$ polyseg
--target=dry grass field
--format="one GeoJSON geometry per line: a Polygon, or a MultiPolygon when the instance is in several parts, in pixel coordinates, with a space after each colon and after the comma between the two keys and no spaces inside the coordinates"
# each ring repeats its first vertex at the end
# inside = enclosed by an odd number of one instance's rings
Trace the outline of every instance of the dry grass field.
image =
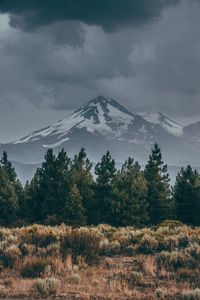
{"type": "Polygon", "coordinates": [[[200,228],[192,228],[175,221],[166,221],[157,227],[137,229],[132,227],[116,228],[106,225],[100,225],[96,227],[83,227],[74,229],[64,225],[56,227],[36,225],[20,228],[10,229],[0,228],[0,298],[31,299],[43,298],[56,299],[86,299],[90,300],[133,299],[165,299],[196,300],[200,299],[200,228]]]}

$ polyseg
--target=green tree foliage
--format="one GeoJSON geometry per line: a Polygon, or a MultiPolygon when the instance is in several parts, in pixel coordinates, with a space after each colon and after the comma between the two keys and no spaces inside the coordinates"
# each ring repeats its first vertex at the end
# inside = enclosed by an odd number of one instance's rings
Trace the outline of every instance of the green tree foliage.
{"type": "Polygon", "coordinates": [[[2,168],[2,169],[5,173],[8,179],[11,183],[15,183],[17,179],[17,175],[15,170],[13,166],[12,165],[11,161],[8,160],[8,156],[6,151],[4,151],[2,157],[0,161],[2,168]]]}
{"type": "Polygon", "coordinates": [[[3,169],[4,168],[0,167],[0,225],[9,226],[10,226],[16,221],[18,212],[18,200],[17,196],[15,192],[15,189],[13,185],[8,179],[7,175],[3,169]]]}
{"type": "Polygon", "coordinates": [[[151,224],[157,224],[166,219],[171,218],[172,215],[173,205],[171,194],[169,174],[167,172],[167,165],[163,163],[161,151],[158,145],[159,144],[155,144],[153,148],[149,157],[149,160],[145,168],[144,174],[147,182],[148,192],[147,197],[148,207],[148,211],[149,219],[151,224]]]}
{"type": "Polygon", "coordinates": [[[57,224],[63,222],[72,224],[73,216],[76,216],[75,223],[79,224],[84,220],[85,223],[84,214],[83,216],[84,210],[82,206],[82,196],[79,190],[75,191],[74,183],[75,181],[75,173],[72,169],[73,164],[64,150],[60,151],[57,157],[54,154],[52,149],[49,149],[45,156],[45,160],[40,168],[36,172],[34,177],[30,183],[26,188],[26,193],[31,213],[32,211],[32,222],[40,222],[49,221],[57,224]],[[78,223],[77,216],[80,215],[80,219],[78,223]],[[78,195],[76,200],[74,194],[78,195]],[[68,207],[69,212],[66,211],[68,207]],[[75,211],[72,212],[73,208],[75,211]],[[80,209],[80,211],[76,210],[80,209]]]}
{"type": "Polygon", "coordinates": [[[117,226],[139,225],[143,225],[147,222],[148,218],[147,213],[147,204],[146,200],[147,196],[147,184],[144,175],[139,166],[138,162],[134,162],[133,158],[129,158],[122,167],[121,171],[118,172],[115,178],[114,183],[114,197],[112,205],[112,209],[115,217],[114,218],[117,226]]]}
{"type": "Polygon", "coordinates": [[[112,209],[113,189],[113,184],[115,177],[116,174],[115,161],[112,157],[109,151],[107,151],[107,153],[102,157],[100,162],[96,164],[95,171],[96,178],[95,193],[95,202],[94,206],[95,218],[95,223],[108,223],[112,224],[114,222],[113,217],[112,209]]]}
{"type": "Polygon", "coordinates": [[[65,205],[63,211],[63,220],[69,225],[77,226],[86,224],[86,220],[85,209],[83,208],[82,201],[83,199],[81,195],[80,194],[79,190],[75,184],[71,186],[71,188],[68,196],[66,200],[65,205]]]}
{"type": "Polygon", "coordinates": [[[93,213],[92,211],[94,195],[93,188],[94,182],[93,177],[91,171],[92,167],[92,163],[90,161],[87,157],[86,150],[82,147],[78,154],[75,155],[71,163],[70,178],[71,176],[72,185],[76,185],[82,199],[82,201],[83,207],[86,213],[87,221],[88,225],[92,223],[93,213]]]}
{"type": "Polygon", "coordinates": [[[4,151],[2,157],[0,161],[1,167],[7,179],[11,184],[13,187],[17,197],[18,205],[19,209],[18,210],[18,218],[20,218],[22,220],[27,218],[27,214],[28,208],[27,204],[25,200],[23,187],[17,176],[15,169],[12,164],[10,160],[9,162],[8,156],[6,151],[4,151]]]}
{"type": "Polygon", "coordinates": [[[191,166],[187,166],[186,168],[182,168],[178,174],[176,178],[176,182],[174,188],[174,197],[175,203],[176,217],[181,221],[187,224],[199,226],[200,224],[200,177],[198,171],[191,168],[191,166]]]}

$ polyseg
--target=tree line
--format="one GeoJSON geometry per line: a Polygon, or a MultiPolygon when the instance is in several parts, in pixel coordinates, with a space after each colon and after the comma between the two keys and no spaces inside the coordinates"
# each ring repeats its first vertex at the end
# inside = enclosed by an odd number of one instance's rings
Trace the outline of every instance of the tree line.
{"type": "Polygon", "coordinates": [[[200,175],[198,171],[190,166],[181,169],[177,175],[175,185],[171,187],[167,166],[162,159],[161,149],[156,143],[151,151],[148,161],[143,171],[137,161],[130,157],[125,161],[120,170],[116,170],[116,163],[109,151],[102,156],[101,160],[97,163],[93,172],[91,163],[87,156],[84,147],[71,159],[63,148],[56,156],[52,149],[48,149],[41,167],[37,169],[33,178],[23,187],[18,178],[15,170],[8,158],[5,151],[0,161],[0,226],[17,226],[35,223],[48,224],[54,225],[63,223],[74,226],[89,225],[96,225],[102,223],[110,224],[116,226],[134,226],[155,225],[167,219],[177,219],[189,225],[200,225],[200,175]]]}

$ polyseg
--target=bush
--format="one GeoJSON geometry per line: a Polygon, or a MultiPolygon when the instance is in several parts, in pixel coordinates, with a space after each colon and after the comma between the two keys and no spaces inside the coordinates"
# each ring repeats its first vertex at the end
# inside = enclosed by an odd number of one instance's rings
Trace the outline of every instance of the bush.
{"type": "Polygon", "coordinates": [[[168,270],[180,268],[190,267],[194,267],[195,266],[195,262],[189,254],[182,252],[175,251],[169,252],[165,252],[163,251],[157,256],[156,261],[157,259],[157,264],[159,268],[164,267],[168,270]]]}
{"type": "Polygon", "coordinates": [[[120,253],[121,246],[119,242],[116,240],[109,242],[109,240],[105,239],[101,241],[99,246],[100,250],[100,254],[103,255],[115,255],[120,253]]]}
{"type": "Polygon", "coordinates": [[[191,245],[185,249],[185,252],[191,255],[194,259],[199,260],[200,258],[200,247],[197,243],[191,245]]]}
{"type": "Polygon", "coordinates": [[[169,251],[173,251],[178,247],[179,243],[178,238],[176,237],[171,236],[166,238],[165,238],[163,242],[162,243],[163,250],[169,251]]]}
{"type": "Polygon", "coordinates": [[[177,271],[176,275],[178,280],[193,282],[194,283],[196,281],[198,281],[198,277],[196,273],[197,272],[193,272],[195,271],[187,268],[182,268],[178,270],[177,271]]]}
{"type": "Polygon", "coordinates": [[[36,283],[36,288],[40,295],[41,294],[43,296],[47,296],[55,294],[58,292],[60,285],[60,281],[58,279],[54,278],[48,278],[44,279],[38,279],[36,283]]]}
{"type": "Polygon", "coordinates": [[[49,265],[54,272],[56,268],[55,261],[53,258],[49,257],[46,258],[42,257],[27,257],[27,258],[23,265],[21,269],[21,273],[22,277],[29,278],[36,278],[41,276],[45,271],[47,267],[49,265]]]}
{"type": "Polygon", "coordinates": [[[163,299],[164,297],[164,292],[161,288],[157,288],[154,292],[155,297],[159,299],[163,299]]]}
{"type": "Polygon", "coordinates": [[[143,274],[141,272],[133,271],[127,275],[127,280],[129,287],[132,287],[136,285],[136,284],[140,284],[143,279],[143,274]]]}
{"type": "Polygon", "coordinates": [[[2,250],[1,249],[0,256],[0,260],[1,264],[5,267],[8,267],[13,268],[16,263],[19,259],[21,254],[19,248],[15,245],[11,245],[2,250]]]}
{"type": "Polygon", "coordinates": [[[185,225],[180,221],[176,220],[167,220],[163,221],[162,223],[160,223],[158,227],[168,227],[172,229],[174,229],[176,227],[181,227],[185,225]]]}
{"type": "Polygon", "coordinates": [[[144,235],[137,248],[137,250],[139,253],[150,254],[155,253],[158,247],[158,243],[156,239],[152,236],[145,234],[147,235],[144,235]]]}
{"type": "Polygon", "coordinates": [[[182,293],[181,298],[181,300],[200,300],[200,289],[195,289],[195,290],[182,293]]]}
{"type": "Polygon", "coordinates": [[[80,275],[77,273],[72,273],[68,278],[68,282],[71,284],[79,284],[80,282],[80,275]]]}
{"type": "Polygon", "coordinates": [[[82,256],[85,257],[87,261],[92,261],[97,257],[99,253],[100,235],[98,231],[94,229],[92,229],[81,227],[82,228],[68,230],[62,239],[61,244],[61,251],[63,259],[65,259],[68,254],[72,254],[72,256],[75,260],[78,256],[82,256]]]}

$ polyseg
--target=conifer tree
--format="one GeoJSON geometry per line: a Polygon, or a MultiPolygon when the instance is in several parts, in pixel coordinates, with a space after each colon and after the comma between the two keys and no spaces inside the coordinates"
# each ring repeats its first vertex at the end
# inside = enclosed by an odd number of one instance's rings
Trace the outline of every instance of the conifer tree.
{"type": "Polygon", "coordinates": [[[12,165],[11,161],[8,160],[8,156],[6,151],[4,151],[2,157],[0,161],[2,168],[2,169],[5,173],[8,178],[8,179],[11,183],[15,183],[15,182],[17,179],[17,175],[13,166],[12,165]]]}
{"type": "Polygon", "coordinates": [[[191,225],[200,226],[200,176],[197,170],[193,170],[190,165],[185,168],[185,170],[183,167],[176,177],[176,182],[174,188],[174,193],[175,207],[176,215],[177,219],[187,224],[191,225]]]}
{"type": "Polygon", "coordinates": [[[9,181],[7,176],[4,170],[0,166],[0,225],[6,226],[10,226],[16,221],[18,212],[18,200],[15,191],[15,189],[10,181],[9,181]]]}
{"type": "MultiPolygon", "coordinates": [[[[42,165],[42,167],[37,170],[33,179],[27,188],[27,195],[30,206],[30,211],[33,212],[33,221],[46,222],[50,222],[54,224],[58,224],[64,222],[68,224],[72,224],[74,218],[74,225],[85,223],[84,215],[85,210],[82,206],[83,198],[82,194],[87,187],[86,180],[83,174],[84,164],[83,169],[78,167],[78,163],[76,160],[77,166],[77,170],[63,149],[58,153],[57,157],[53,154],[53,150],[49,148],[45,156],[45,160],[42,165]],[[74,199],[76,195],[78,199],[74,199]],[[80,216],[80,220],[78,220],[78,216],[80,216]]],[[[83,161],[77,156],[81,165],[83,161]]]]}
{"type": "Polygon", "coordinates": [[[147,222],[148,218],[147,213],[147,204],[146,200],[147,196],[147,184],[138,162],[134,162],[133,158],[129,158],[122,167],[121,171],[118,172],[115,178],[114,183],[114,197],[112,205],[112,208],[114,215],[115,222],[117,226],[124,226],[143,225],[147,222]]]}
{"type": "Polygon", "coordinates": [[[147,183],[148,192],[147,195],[148,209],[148,213],[150,220],[150,224],[157,224],[163,220],[167,219],[172,217],[173,205],[171,194],[169,174],[167,172],[167,165],[163,163],[161,151],[158,145],[159,144],[155,144],[150,156],[149,155],[149,160],[145,168],[144,172],[147,183]]]}
{"type": "Polygon", "coordinates": [[[84,209],[86,213],[87,221],[88,224],[91,224],[93,216],[92,215],[92,209],[94,196],[93,187],[94,183],[93,178],[91,171],[92,167],[92,163],[90,161],[87,157],[86,150],[82,147],[79,152],[79,153],[75,155],[72,161],[71,166],[70,174],[73,185],[76,185],[82,199],[82,204],[84,209]]]}
{"type": "Polygon", "coordinates": [[[7,152],[5,151],[4,151],[1,159],[0,162],[2,169],[3,170],[5,175],[14,188],[17,197],[19,209],[18,212],[18,216],[21,220],[27,218],[27,211],[28,207],[26,201],[25,202],[25,197],[23,187],[17,176],[15,169],[12,164],[12,163],[8,158],[7,152]]]}
{"type": "Polygon", "coordinates": [[[112,157],[109,151],[107,151],[105,155],[103,155],[100,162],[96,164],[95,171],[96,178],[95,191],[95,204],[94,202],[95,219],[96,223],[104,223],[113,224],[114,220],[113,219],[112,207],[113,191],[113,185],[114,179],[116,174],[115,161],[112,157]]]}
{"type": "Polygon", "coordinates": [[[74,184],[71,188],[67,198],[66,199],[65,204],[62,215],[63,216],[63,220],[66,224],[74,226],[85,225],[86,223],[86,217],[85,210],[83,207],[82,202],[82,198],[78,189],[76,185],[74,184]]]}

